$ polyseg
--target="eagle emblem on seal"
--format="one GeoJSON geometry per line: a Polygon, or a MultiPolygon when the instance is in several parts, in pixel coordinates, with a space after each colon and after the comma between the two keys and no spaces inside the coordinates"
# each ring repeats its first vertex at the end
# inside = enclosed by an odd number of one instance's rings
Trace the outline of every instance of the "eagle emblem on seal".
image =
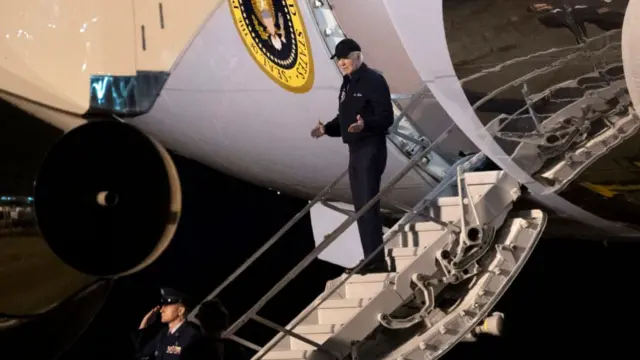
{"type": "Polygon", "coordinates": [[[282,50],[282,46],[286,41],[284,26],[284,17],[282,13],[276,13],[276,11],[272,0],[251,0],[252,5],[256,15],[252,15],[252,22],[259,36],[264,40],[269,42],[272,46],[278,50],[282,50]]]}

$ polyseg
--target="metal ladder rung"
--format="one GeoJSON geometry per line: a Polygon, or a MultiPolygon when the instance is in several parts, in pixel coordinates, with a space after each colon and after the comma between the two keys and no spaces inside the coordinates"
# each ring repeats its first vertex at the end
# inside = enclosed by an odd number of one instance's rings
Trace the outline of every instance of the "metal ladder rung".
{"type": "Polygon", "coordinates": [[[420,135],[420,133],[417,129],[415,122],[409,114],[409,113],[424,96],[424,92],[429,87],[423,86],[417,93],[409,95],[404,95],[392,94],[392,101],[396,108],[398,109],[399,113],[394,119],[394,123],[390,129],[390,133],[406,141],[418,146],[427,147],[431,145],[430,142],[421,141],[420,138],[415,139],[403,133],[398,130],[400,123],[403,119],[407,119],[412,128],[420,135]],[[403,106],[395,99],[401,99],[410,99],[408,106],[403,106]]]}
{"type": "MultiPolygon", "coordinates": [[[[242,273],[276,242],[301,219],[307,214],[314,205],[322,201],[330,192],[348,173],[348,169],[347,169],[329,185],[322,190],[321,192],[290,220],[246,261],[238,268],[210,294],[203,300],[203,302],[214,298],[225,288],[242,273]]],[[[201,306],[199,305],[194,309],[192,310],[189,316],[192,318],[201,306]]]]}
{"type": "MultiPolygon", "coordinates": [[[[257,316],[257,312],[285,286],[305,268],[323,251],[359,218],[379,201],[385,194],[389,193],[398,182],[417,166],[426,154],[432,151],[434,147],[449,136],[457,125],[453,123],[425,148],[415,155],[411,159],[396,175],[392,177],[379,193],[357,212],[346,219],[333,231],[310,253],[292,269],[266,294],[242,316],[227,328],[222,335],[223,338],[231,339],[259,352],[264,350],[258,346],[236,336],[235,333],[250,319],[254,320],[280,331],[286,330],[283,333],[317,348],[318,344],[307,339],[265,319],[257,316]]],[[[340,176],[324,189],[273,236],[255,253],[218,286],[203,302],[214,298],[245,270],[299,220],[308,213],[315,204],[324,202],[330,192],[347,174],[349,170],[345,170],[340,176]]],[[[189,316],[191,320],[199,308],[200,305],[191,312],[189,316]]],[[[434,189],[443,189],[443,184],[437,184],[434,189]]],[[[369,259],[367,259],[358,266],[363,267],[369,259]]],[[[415,216],[417,212],[412,210],[411,215],[415,216]]],[[[375,252],[381,251],[383,246],[375,252]]]]}
{"type": "MultiPolygon", "coordinates": [[[[450,230],[458,232],[461,231],[459,227],[455,225],[441,220],[430,215],[425,212],[425,209],[423,209],[415,212],[422,217],[427,221],[430,221],[450,230]]],[[[411,208],[402,204],[396,200],[386,197],[385,196],[385,200],[389,202],[390,204],[407,213],[409,212],[416,211],[411,208]]]]}
{"type": "Polygon", "coordinates": [[[235,335],[229,335],[228,338],[249,348],[258,352],[263,348],[253,343],[239,337],[235,335]]]}
{"type": "Polygon", "coordinates": [[[320,351],[332,357],[336,357],[334,355],[327,351],[322,348],[322,345],[312,340],[293,331],[279,325],[256,314],[252,316],[252,319],[260,323],[284,334],[294,338],[314,347],[320,351]]]}
{"type": "Polygon", "coordinates": [[[383,199],[391,205],[402,211],[406,212],[404,213],[412,211],[411,207],[406,206],[398,201],[390,197],[386,196],[384,196],[383,199]]]}
{"type": "MultiPolygon", "coordinates": [[[[453,123],[428,147],[418,154],[381,189],[379,193],[359,210],[356,215],[348,218],[325,238],[321,243],[288,273],[244,315],[228,328],[223,335],[224,338],[234,333],[247,322],[250,317],[254,315],[287,284],[305,268],[321,253],[329,246],[360,217],[366,212],[387,193],[409,172],[415,167],[422,157],[432,150],[433,147],[448,136],[455,128],[457,124],[453,123]]],[[[364,266],[367,262],[362,262],[359,266],[364,266]]],[[[354,271],[358,271],[357,267],[354,271]]]]}
{"type": "Polygon", "coordinates": [[[325,200],[321,200],[321,204],[330,209],[347,216],[354,216],[356,213],[353,211],[343,209],[333,204],[332,204],[325,200]]]}
{"type": "MultiPolygon", "coordinates": [[[[305,319],[321,304],[327,300],[340,288],[348,282],[351,277],[367,264],[368,261],[385,248],[388,243],[395,237],[404,226],[410,223],[419,213],[415,210],[411,210],[400,219],[384,236],[384,241],[370,256],[360,263],[348,274],[340,278],[340,280],[337,284],[333,284],[331,288],[322,293],[312,304],[299,315],[299,319],[288,325],[294,327],[299,325],[305,319]]],[[[440,193],[450,184],[457,179],[451,173],[449,178],[444,180],[417,204],[414,207],[414,209],[424,208],[430,205],[437,197],[436,195],[440,193]]],[[[462,164],[457,165],[464,169],[463,173],[474,168],[484,161],[485,156],[481,153],[475,155],[462,164]]],[[[263,355],[272,350],[275,342],[265,348],[263,355]]],[[[279,334],[271,341],[280,341],[283,335],[279,334]]]]}

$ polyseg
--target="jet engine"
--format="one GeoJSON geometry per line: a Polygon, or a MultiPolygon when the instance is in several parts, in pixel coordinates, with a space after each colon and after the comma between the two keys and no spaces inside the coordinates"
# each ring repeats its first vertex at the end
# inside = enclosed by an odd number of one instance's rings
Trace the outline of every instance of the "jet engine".
{"type": "Polygon", "coordinates": [[[91,121],[67,132],[49,151],[39,171],[35,185],[34,207],[38,225],[45,240],[53,252],[66,264],[85,274],[101,277],[118,277],[136,272],[153,262],[167,248],[177,228],[181,211],[181,189],[177,170],[167,151],[157,142],[133,126],[116,121],[91,121]]]}

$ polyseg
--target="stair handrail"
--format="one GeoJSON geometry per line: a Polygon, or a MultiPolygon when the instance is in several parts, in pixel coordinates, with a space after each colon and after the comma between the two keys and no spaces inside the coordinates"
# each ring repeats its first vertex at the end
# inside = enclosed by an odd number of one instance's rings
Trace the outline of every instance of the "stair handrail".
{"type": "MultiPolygon", "coordinates": [[[[348,173],[348,169],[345,169],[333,182],[328,185],[313,199],[291,219],[275,234],[265,243],[228,277],[211,293],[201,302],[213,299],[225,288],[242,273],[300,220],[309,213],[313,206],[326,200],[329,194],[348,173]]],[[[425,86],[415,93],[404,95],[406,98],[413,99],[417,96],[422,96],[424,92],[425,86]]],[[[429,145],[422,150],[429,149],[429,151],[423,151],[423,156],[419,158],[416,164],[431,151],[435,144],[434,142],[429,142],[429,145]]],[[[194,321],[194,315],[201,305],[199,305],[192,310],[189,316],[190,320],[194,321]]],[[[394,125],[391,127],[397,127],[398,119],[404,116],[404,110],[399,115],[394,118],[394,125]]],[[[442,133],[441,136],[445,134],[448,135],[451,131],[455,124],[452,124],[449,129],[442,133]]],[[[440,141],[445,139],[443,137],[440,141]]]]}
{"type": "MultiPolygon", "coordinates": [[[[286,327],[267,325],[280,332],[273,341],[274,345],[262,347],[256,356],[260,360],[261,356],[270,351],[278,340],[285,335],[292,335],[292,329],[299,325],[314,311],[323,303],[327,300],[353,276],[382,250],[399,232],[419,215],[438,198],[438,196],[458,179],[458,170],[463,173],[476,168],[486,160],[486,156],[482,153],[478,153],[466,157],[457,162],[453,168],[445,175],[445,178],[408,212],[394,224],[394,226],[385,233],[383,243],[349,273],[342,277],[340,282],[332,285],[331,289],[320,294],[318,298],[298,316],[294,322],[286,327]]],[[[256,344],[252,344],[231,334],[224,333],[223,336],[226,336],[233,340],[254,348],[256,344]]]]}
{"type": "MultiPolygon", "coordinates": [[[[329,246],[345,231],[372,207],[380,198],[386,194],[410,171],[414,168],[423,157],[450,134],[457,127],[456,123],[452,123],[432,144],[413,157],[410,162],[405,165],[402,170],[395,175],[380,191],[377,195],[366,204],[354,215],[349,217],[330,233],[326,235],[323,241],[319,244],[288,273],[242,316],[224,331],[223,337],[231,338],[237,330],[252,318],[256,316],[258,311],[281,290],[296,276],[303,270],[321,253],[329,246]]],[[[210,297],[216,296],[219,290],[217,289],[210,297]]],[[[227,284],[231,281],[224,281],[227,284]]]]}
{"type": "MultiPolygon", "coordinates": [[[[328,185],[312,200],[291,219],[239,267],[231,274],[211,293],[200,303],[213,299],[243,272],[276,242],[300,220],[309,213],[312,207],[324,200],[327,196],[348,173],[348,169],[345,169],[333,182],[328,185]]],[[[197,305],[191,312],[189,316],[192,321],[193,317],[201,305],[197,305]]]]}
{"type": "MultiPolygon", "coordinates": [[[[406,156],[411,157],[417,152],[431,144],[431,140],[419,127],[410,114],[419,104],[423,104],[425,100],[435,100],[428,86],[425,82],[419,89],[412,93],[407,94],[399,93],[392,93],[391,96],[395,117],[394,123],[389,129],[389,133],[388,140],[406,156]],[[407,104],[403,106],[399,101],[406,100],[407,104]]],[[[431,151],[425,156],[423,161],[418,164],[418,168],[427,175],[421,175],[426,182],[433,186],[437,186],[437,184],[443,180],[445,171],[451,168],[451,163],[436,151],[431,151]]]]}
{"type": "Polygon", "coordinates": [[[429,146],[431,142],[425,135],[421,134],[416,125],[412,121],[409,115],[409,113],[424,97],[429,95],[430,91],[427,84],[425,84],[416,91],[410,94],[396,93],[392,93],[391,96],[393,107],[398,113],[393,124],[389,129],[389,133],[415,145],[424,147],[429,146]],[[410,128],[412,132],[417,134],[426,139],[426,142],[419,139],[415,139],[399,131],[399,128],[404,119],[406,122],[406,127],[410,128]],[[399,101],[401,100],[408,100],[408,104],[405,106],[400,106],[399,101]]]}
{"type": "MultiPolygon", "coordinates": [[[[345,169],[342,174],[326,187],[312,200],[291,219],[275,234],[228,277],[211,293],[197,306],[189,313],[189,320],[195,320],[195,315],[203,302],[213,299],[251,265],[301,219],[310,211],[312,207],[324,200],[327,196],[335,187],[348,173],[348,169],[345,169]]],[[[440,136],[427,147],[413,157],[411,161],[395,176],[385,186],[377,196],[363,207],[359,212],[355,214],[356,218],[351,223],[355,222],[360,216],[372,206],[375,201],[380,198],[380,194],[388,190],[410,171],[431,149],[437,145],[443,140],[456,128],[456,124],[452,123],[440,136]]],[[[316,250],[326,242],[326,240],[319,244],[312,253],[316,253],[316,250]]],[[[335,231],[325,237],[329,236],[333,237],[335,231]]],[[[329,245],[323,246],[323,250],[329,245]]],[[[344,227],[340,225],[339,229],[344,227]]],[[[346,220],[350,221],[351,217],[346,220]]]]}

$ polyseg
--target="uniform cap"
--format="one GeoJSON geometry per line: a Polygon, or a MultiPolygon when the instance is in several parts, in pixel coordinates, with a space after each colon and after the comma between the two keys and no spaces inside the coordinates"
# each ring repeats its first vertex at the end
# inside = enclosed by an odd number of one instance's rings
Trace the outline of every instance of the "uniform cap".
{"type": "Polygon", "coordinates": [[[181,303],[186,305],[187,296],[183,293],[171,288],[160,288],[161,296],[160,304],[165,305],[181,303]]]}
{"type": "Polygon", "coordinates": [[[357,51],[361,51],[361,48],[358,43],[354,40],[349,38],[345,38],[338,43],[335,48],[334,54],[332,55],[331,59],[337,58],[339,59],[343,59],[348,57],[350,53],[357,51]]]}

